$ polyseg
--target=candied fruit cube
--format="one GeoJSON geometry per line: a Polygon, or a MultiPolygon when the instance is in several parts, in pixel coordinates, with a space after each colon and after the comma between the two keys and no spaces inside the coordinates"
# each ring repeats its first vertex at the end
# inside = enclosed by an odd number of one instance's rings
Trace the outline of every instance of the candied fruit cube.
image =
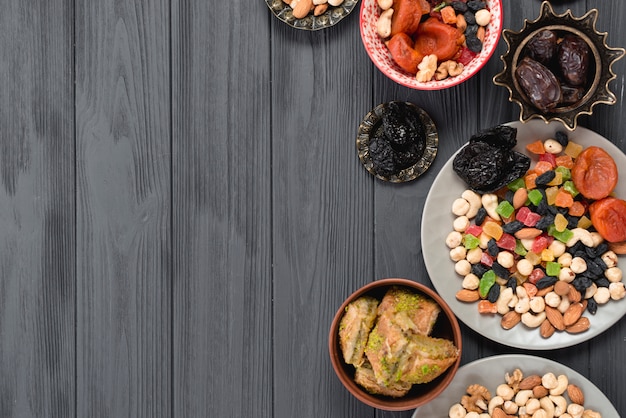
{"type": "Polygon", "coordinates": [[[592,226],[592,223],[590,219],[586,216],[582,216],[579,220],[577,226],[577,227],[585,229],[587,229],[592,226]]]}
{"type": "Polygon", "coordinates": [[[501,237],[503,233],[502,227],[497,223],[496,222],[488,221],[483,226],[483,232],[489,236],[497,240],[499,240],[501,237]]]}
{"type": "Polygon", "coordinates": [[[558,195],[559,188],[555,186],[551,186],[553,187],[546,188],[545,190],[547,202],[550,206],[555,204],[557,193],[558,195]]]}
{"type": "Polygon", "coordinates": [[[554,219],[554,224],[556,231],[561,232],[562,232],[566,229],[568,225],[568,221],[566,217],[560,213],[557,213],[557,214],[554,219]]]}
{"type": "Polygon", "coordinates": [[[549,248],[545,248],[541,253],[541,260],[545,262],[554,261],[554,255],[553,251],[549,248]]]}
{"type": "Polygon", "coordinates": [[[518,178],[507,185],[508,189],[513,191],[517,191],[518,189],[523,188],[525,187],[525,183],[524,178],[518,178]]]}
{"type": "Polygon", "coordinates": [[[533,203],[536,206],[540,203],[543,198],[543,194],[538,190],[534,189],[528,192],[528,198],[532,204],[533,203]]]}
{"type": "Polygon", "coordinates": [[[561,171],[555,170],[554,169],[555,177],[551,181],[546,184],[549,186],[558,186],[562,184],[563,182],[563,174],[561,171]]]}
{"type": "Polygon", "coordinates": [[[508,218],[514,213],[515,209],[507,200],[502,200],[504,201],[500,202],[496,208],[496,212],[500,215],[505,218],[508,218]]]}
{"type": "Polygon", "coordinates": [[[569,141],[564,151],[565,154],[573,158],[576,158],[582,152],[583,148],[580,144],[575,143],[571,141],[569,141]]]}
{"type": "Polygon", "coordinates": [[[536,265],[540,263],[541,262],[541,258],[540,255],[532,251],[528,251],[526,255],[525,256],[526,259],[534,265],[536,265]]]}
{"type": "Polygon", "coordinates": [[[546,264],[546,275],[556,277],[558,277],[560,273],[561,268],[561,264],[557,262],[552,261],[548,261],[546,264]]]}

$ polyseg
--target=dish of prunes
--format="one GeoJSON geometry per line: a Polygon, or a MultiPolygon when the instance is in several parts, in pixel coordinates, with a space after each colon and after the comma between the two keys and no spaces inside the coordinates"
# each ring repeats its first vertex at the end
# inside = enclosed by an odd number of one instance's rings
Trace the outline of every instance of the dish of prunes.
{"type": "Polygon", "coordinates": [[[514,150],[517,143],[517,128],[506,125],[500,125],[480,131],[471,136],[469,141],[454,157],[452,167],[455,173],[468,184],[473,191],[483,194],[495,192],[526,173],[530,166],[530,158],[526,155],[514,150]]]}
{"type": "Polygon", "coordinates": [[[404,182],[414,180],[427,170],[436,156],[438,143],[438,136],[434,123],[430,117],[424,110],[409,102],[393,101],[379,105],[368,113],[359,126],[357,137],[357,149],[359,158],[364,167],[372,174],[382,180],[392,182],[404,182]]]}
{"type": "Polygon", "coordinates": [[[501,57],[504,67],[502,71],[494,76],[493,83],[508,88],[510,101],[518,104],[521,108],[520,121],[525,122],[533,118],[540,118],[547,122],[558,119],[570,131],[576,128],[578,117],[583,114],[592,115],[594,105],[601,104],[613,105],[618,99],[609,89],[609,83],[617,77],[612,68],[613,64],[624,56],[625,52],[624,48],[612,48],[607,45],[607,33],[599,32],[595,26],[598,16],[598,9],[592,9],[580,17],[574,17],[570,9],[562,14],[555,14],[549,1],[544,1],[541,6],[541,15],[534,21],[525,20],[521,31],[515,32],[509,29],[503,30],[503,37],[509,48],[501,57]]]}

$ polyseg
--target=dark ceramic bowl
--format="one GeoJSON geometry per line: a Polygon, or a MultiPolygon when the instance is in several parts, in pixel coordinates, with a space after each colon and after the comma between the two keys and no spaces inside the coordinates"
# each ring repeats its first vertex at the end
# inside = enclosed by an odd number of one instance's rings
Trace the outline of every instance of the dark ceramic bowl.
{"type": "Polygon", "coordinates": [[[524,26],[519,33],[508,29],[503,30],[503,37],[508,46],[508,50],[501,58],[504,64],[503,70],[493,78],[493,82],[497,85],[505,87],[510,91],[509,100],[519,105],[521,109],[519,121],[524,122],[534,118],[540,118],[547,122],[557,120],[563,123],[567,129],[572,130],[576,129],[578,116],[584,114],[591,115],[595,105],[600,104],[612,105],[616,103],[616,97],[609,89],[609,82],[615,79],[616,75],[612,69],[613,64],[623,56],[625,52],[623,48],[610,48],[606,42],[607,33],[598,32],[595,27],[598,14],[598,9],[589,10],[584,16],[577,18],[572,15],[571,9],[560,15],[556,15],[549,2],[543,1],[540,16],[534,21],[525,20],[524,26]],[[590,51],[589,70],[586,83],[583,87],[584,92],[578,100],[565,104],[560,104],[548,111],[542,111],[533,105],[523,90],[515,74],[520,62],[528,53],[527,44],[539,32],[545,29],[552,30],[560,38],[568,34],[578,35],[588,46],[590,51]]]}
{"type": "Polygon", "coordinates": [[[350,14],[355,7],[359,0],[345,0],[340,6],[329,6],[327,10],[322,14],[318,16],[310,14],[301,19],[294,18],[292,8],[282,0],[265,0],[267,5],[275,16],[280,20],[293,28],[309,31],[315,31],[328,28],[335,25],[344,18],[350,14]]]}
{"type": "Polygon", "coordinates": [[[414,409],[429,402],[438,396],[451,382],[459,367],[461,359],[462,344],[461,331],[457,319],[447,304],[435,291],[424,285],[407,279],[397,278],[388,278],[372,282],[362,287],[349,296],[338,309],[332,322],[329,334],[329,352],[332,365],[341,382],[350,393],[359,400],[368,405],[382,410],[393,411],[398,411],[414,409]],[[408,394],[400,398],[394,398],[370,394],[355,382],[353,378],[355,370],[353,366],[345,363],[340,348],[338,335],[340,322],[346,307],[349,303],[364,295],[370,295],[380,300],[391,286],[405,287],[432,299],[442,308],[431,336],[451,340],[459,350],[459,358],[444,373],[430,383],[414,385],[408,394]]]}

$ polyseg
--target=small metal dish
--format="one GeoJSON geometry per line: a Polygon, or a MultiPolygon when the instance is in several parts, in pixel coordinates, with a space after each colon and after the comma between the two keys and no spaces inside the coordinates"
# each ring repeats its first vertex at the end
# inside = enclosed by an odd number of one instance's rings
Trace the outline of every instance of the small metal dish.
{"type": "Polygon", "coordinates": [[[349,14],[355,7],[359,0],[345,0],[341,5],[334,7],[330,5],[324,13],[319,16],[315,16],[311,14],[301,19],[294,18],[292,8],[282,0],[265,0],[266,4],[277,18],[290,26],[297,29],[312,31],[323,29],[333,26],[349,14]]]}
{"type": "Polygon", "coordinates": [[[607,33],[598,31],[595,26],[598,14],[598,9],[592,9],[580,18],[574,17],[569,9],[565,13],[557,15],[548,1],[543,1],[540,16],[534,21],[525,20],[523,29],[519,33],[508,29],[503,30],[503,37],[508,46],[507,52],[500,58],[504,64],[503,70],[493,78],[494,84],[505,87],[510,91],[509,100],[518,104],[521,108],[520,121],[525,122],[530,119],[537,118],[543,119],[546,123],[555,120],[561,121],[568,130],[575,130],[578,116],[584,114],[591,115],[594,106],[601,103],[611,105],[616,103],[616,95],[609,90],[609,82],[615,79],[616,75],[613,71],[612,67],[615,62],[624,56],[625,50],[621,48],[611,48],[606,44],[607,33]],[[572,33],[583,39],[589,47],[591,52],[590,61],[590,72],[586,92],[580,100],[572,104],[558,106],[547,113],[542,112],[533,105],[523,91],[515,75],[518,64],[524,56],[525,47],[535,34],[544,29],[548,29],[560,33],[572,33]]]}
{"type": "Polygon", "coordinates": [[[369,153],[369,146],[371,138],[379,128],[382,122],[382,112],[389,103],[382,103],[370,111],[364,118],[359,126],[356,142],[359,159],[368,172],[381,180],[394,183],[400,183],[414,180],[426,172],[436,157],[438,146],[438,134],[434,122],[424,110],[412,103],[406,102],[413,110],[420,120],[424,128],[425,134],[425,145],[424,152],[415,164],[389,177],[384,176],[380,174],[374,169],[372,159],[369,153]]]}

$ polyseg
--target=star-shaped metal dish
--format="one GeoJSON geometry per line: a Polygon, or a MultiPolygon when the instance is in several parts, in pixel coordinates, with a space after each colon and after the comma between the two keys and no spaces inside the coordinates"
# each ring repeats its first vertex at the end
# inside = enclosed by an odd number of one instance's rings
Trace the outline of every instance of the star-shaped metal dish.
{"type": "Polygon", "coordinates": [[[564,14],[556,14],[549,2],[543,1],[540,16],[534,21],[525,20],[524,26],[520,32],[515,32],[509,29],[503,30],[503,37],[508,46],[507,52],[501,58],[504,64],[504,69],[492,79],[494,84],[505,87],[510,91],[509,100],[519,105],[521,109],[520,116],[520,121],[525,122],[533,118],[540,118],[547,122],[555,120],[561,121],[567,129],[572,130],[576,129],[578,116],[584,114],[591,115],[594,106],[601,103],[611,105],[616,103],[616,95],[609,90],[609,82],[615,79],[616,75],[613,71],[612,67],[615,62],[624,56],[625,52],[624,48],[611,48],[606,44],[607,33],[598,31],[595,26],[598,15],[598,9],[592,9],[579,18],[574,17],[569,9],[564,14]],[[533,105],[523,91],[515,75],[519,61],[524,57],[525,47],[531,38],[540,31],[546,29],[561,33],[571,33],[580,37],[588,44],[591,53],[590,60],[590,69],[588,87],[582,99],[572,104],[560,105],[548,112],[542,112],[533,105]]]}

